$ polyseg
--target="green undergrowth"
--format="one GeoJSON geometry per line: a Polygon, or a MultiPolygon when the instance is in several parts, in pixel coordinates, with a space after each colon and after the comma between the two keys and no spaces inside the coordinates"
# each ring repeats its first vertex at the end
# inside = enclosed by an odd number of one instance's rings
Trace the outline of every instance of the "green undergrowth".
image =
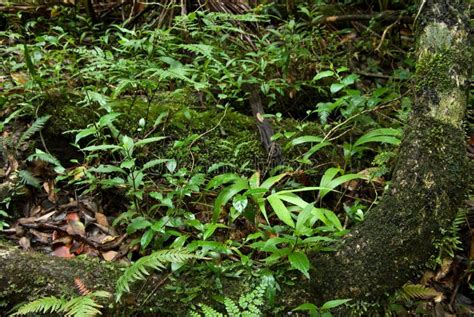
{"type": "MultiPolygon", "coordinates": [[[[274,298],[280,284],[295,282],[284,277],[291,272],[306,281],[312,268],[307,256],[311,252],[331,252],[354,223],[363,222],[366,213],[375,206],[387,186],[411,102],[406,95],[409,85],[410,61],[394,59],[399,68],[390,70],[388,80],[368,82],[345,61],[352,58],[352,48],[340,44],[344,31],[331,32],[314,24],[320,13],[316,6],[301,6],[299,17],[278,22],[276,27],[271,27],[273,16],[252,13],[237,15],[223,13],[195,12],[174,18],[169,29],[140,27],[128,29],[122,25],[92,26],[87,19],[41,19],[20,22],[13,16],[9,32],[0,32],[0,40],[12,43],[0,51],[6,58],[1,62],[9,80],[0,81],[0,88],[7,93],[0,98],[0,105],[6,116],[2,122],[4,157],[16,157],[19,161],[15,188],[27,187],[40,193],[42,181],[53,180],[59,196],[73,191],[78,198],[101,197],[101,203],[114,207],[110,213],[115,229],[128,235],[131,251],[127,256],[134,262],[119,281],[117,299],[128,292],[130,284],[142,281],[153,270],[185,270],[188,262],[204,272],[239,278],[242,271],[272,280],[271,294],[262,287],[249,298],[220,298],[219,302],[229,311],[258,313],[263,294],[266,300],[274,298]],[[281,146],[283,160],[278,166],[264,150],[256,123],[249,105],[249,89],[256,89],[263,100],[267,118],[275,131],[272,140],[281,146]],[[33,167],[42,161],[49,173],[38,173],[33,167]],[[254,24],[262,24],[260,31],[252,34],[254,24]]],[[[328,316],[330,309],[347,302],[342,299],[319,306],[310,304],[298,308],[312,314],[328,316]]],[[[0,226],[8,226],[12,199],[22,195],[19,189],[1,204],[0,226]]],[[[370,72],[383,70],[380,56],[361,56],[361,62],[370,72]]],[[[195,308],[195,312],[216,314],[209,301],[195,308]]],[[[203,290],[197,285],[194,290],[181,290],[184,298],[194,298],[203,290]]],[[[51,299],[42,304],[57,304],[64,310],[68,301],[51,299]]],[[[374,49],[361,39],[357,44],[361,50],[374,49]]],[[[272,311],[272,306],[261,311],[272,311]]]]}

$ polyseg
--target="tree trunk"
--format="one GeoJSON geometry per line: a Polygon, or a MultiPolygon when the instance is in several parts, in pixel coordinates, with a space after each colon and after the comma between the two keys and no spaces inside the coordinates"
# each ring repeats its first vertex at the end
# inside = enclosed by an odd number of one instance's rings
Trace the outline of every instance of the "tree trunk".
{"type": "MultiPolygon", "coordinates": [[[[398,288],[419,271],[433,251],[433,241],[452,220],[463,198],[467,180],[467,170],[464,135],[461,125],[467,102],[465,91],[468,84],[470,63],[469,22],[467,1],[455,0],[427,0],[422,2],[418,18],[419,28],[417,53],[416,98],[412,115],[402,143],[391,186],[379,206],[368,213],[365,222],[355,228],[344,240],[336,253],[310,255],[313,269],[310,282],[297,275],[294,279],[296,286],[290,287],[282,285],[282,291],[278,293],[283,305],[288,308],[305,301],[317,302],[335,298],[351,298],[355,300],[374,300],[398,288]]],[[[0,248],[0,296],[13,303],[46,295],[61,295],[72,292],[74,276],[80,276],[91,289],[113,290],[118,275],[117,264],[103,264],[88,260],[67,260],[5,248],[0,248]]],[[[177,277],[156,274],[141,291],[132,292],[130,301],[112,308],[121,312],[128,311],[129,315],[149,309],[158,309],[180,316],[189,305],[183,303],[192,297],[192,302],[208,302],[211,297],[220,293],[236,298],[252,286],[252,272],[247,272],[237,279],[189,271],[177,277]]]]}
{"type": "Polygon", "coordinates": [[[469,9],[466,0],[425,0],[420,8],[418,31],[415,102],[393,174],[392,185],[378,206],[367,214],[366,220],[346,237],[336,254],[323,255],[317,254],[312,256],[313,269],[312,293],[320,295],[321,299],[340,298],[350,298],[362,300],[372,300],[400,287],[417,273],[432,253],[434,239],[438,237],[441,229],[449,225],[462,202],[467,184],[467,164],[464,135],[461,125],[466,107],[469,70],[472,61],[469,55],[470,50],[469,9]]]}

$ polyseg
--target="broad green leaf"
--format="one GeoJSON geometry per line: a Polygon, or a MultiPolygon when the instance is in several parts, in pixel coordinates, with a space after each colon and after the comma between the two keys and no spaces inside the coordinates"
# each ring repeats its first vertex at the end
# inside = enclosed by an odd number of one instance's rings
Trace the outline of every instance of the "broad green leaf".
{"type": "Polygon", "coordinates": [[[277,194],[275,194],[268,196],[267,199],[273,210],[279,219],[289,226],[293,228],[295,227],[295,225],[290,212],[280,199],[277,194]]]}
{"type": "Polygon", "coordinates": [[[114,120],[122,114],[113,112],[100,117],[100,118],[97,125],[100,127],[104,127],[109,125],[109,124],[113,123],[114,120]]]}
{"type": "Polygon", "coordinates": [[[95,145],[86,147],[81,150],[86,151],[108,151],[110,150],[114,151],[120,149],[121,149],[121,147],[117,145],[113,145],[103,144],[101,145],[95,145]]]}
{"type": "Polygon", "coordinates": [[[120,168],[130,169],[135,166],[135,160],[133,159],[128,159],[130,160],[126,160],[121,163],[120,168]]]}
{"type": "Polygon", "coordinates": [[[295,233],[297,236],[309,233],[311,232],[308,232],[309,227],[307,226],[306,225],[307,221],[313,216],[311,212],[314,207],[313,204],[307,204],[307,205],[298,215],[295,228],[295,233]]]}
{"type": "Polygon", "coordinates": [[[324,215],[325,213],[326,218],[339,230],[343,230],[343,228],[338,217],[337,217],[335,213],[330,210],[325,210],[324,215]]]}
{"type": "Polygon", "coordinates": [[[112,165],[100,165],[97,167],[95,167],[88,170],[92,172],[103,173],[111,173],[116,172],[124,174],[127,174],[127,172],[120,168],[112,165]]]}
{"type": "Polygon", "coordinates": [[[333,83],[330,87],[330,91],[333,95],[334,94],[338,92],[345,87],[345,85],[341,83],[333,83]]]}
{"type": "Polygon", "coordinates": [[[148,245],[149,245],[152,240],[154,236],[154,231],[150,229],[148,229],[142,236],[140,240],[140,244],[142,248],[142,249],[146,249],[148,245]]]}
{"type": "Polygon", "coordinates": [[[288,175],[288,173],[283,173],[269,178],[264,181],[260,186],[262,188],[269,189],[284,178],[284,177],[288,175]]]}
{"type": "Polygon", "coordinates": [[[203,240],[207,240],[210,236],[212,236],[217,228],[226,228],[228,227],[222,224],[210,223],[209,223],[207,224],[206,225],[206,230],[203,235],[203,240]]]}
{"type": "Polygon", "coordinates": [[[352,299],[337,299],[335,300],[331,300],[324,303],[321,307],[322,310],[329,310],[342,305],[350,301],[352,299]]]}
{"type": "Polygon", "coordinates": [[[261,212],[263,215],[267,223],[267,224],[271,225],[270,224],[267,213],[265,204],[265,200],[262,198],[257,201],[257,203],[261,212]]]}
{"type": "Polygon", "coordinates": [[[97,130],[94,126],[90,126],[92,127],[89,127],[80,131],[80,132],[76,134],[75,140],[75,144],[78,144],[79,141],[84,138],[88,136],[93,135],[97,132],[97,130]]]}
{"type": "Polygon", "coordinates": [[[334,72],[330,70],[326,70],[326,71],[319,72],[313,79],[315,81],[319,80],[323,78],[333,76],[334,74],[334,72]]]}
{"type": "Polygon", "coordinates": [[[142,217],[138,217],[134,219],[133,219],[131,223],[128,226],[126,232],[127,230],[127,234],[132,234],[139,230],[147,228],[151,226],[152,225],[151,222],[142,217]]]}
{"type": "Polygon", "coordinates": [[[336,168],[329,168],[325,173],[321,179],[320,186],[327,189],[321,189],[320,194],[321,199],[326,195],[332,190],[333,190],[340,185],[351,180],[356,179],[365,178],[359,174],[349,174],[343,175],[334,179],[337,174],[343,170],[336,168]]]}
{"type": "Polygon", "coordinates": [[[169,172],[172,173],[174,172],[177,166],[177,164],[176,160],[172,159],[171,159],[166,162],[166,166],[169,172]]]}
{"type": "Polygon", "coordinates": [[[143,171],[150,168],[157,166],[157,165],[165,163],[169,161],[169,159],[157,159],[149,161],[148,162],[144,164],[141,170],[143,171]]]}
{"type": "Polygon", "coordinates": [[[401,136],[401,131],[397,129],[389,128],[379,128],[381,129],[376,129],[369,132],[362,136],[354,143],[354,147],[356,147],[366,143],[373,142],[387,143],[397,145],[400,143],[399,137],[401,136]]]}
{"type": "Polygon", "coordinates": [[[158,137],[152,137],[140,140],[135,143],[135,146],[139,147],[153,142],[157,142],[167,138],[168,137],[162,136],[158,137]]]}
{"type": "Polygon", "coordinates": [[[310,142],[320,142],[324,139],[323,138],[318,136],[314,136],[306,135],[307,136],[303,136],[293,139],[291,142],[292,145],[297,145],[310,142]]]}
{"type": "Polygon", "coordinates": [[[304,303],[293,309],[293,311],[306,311],[309,313],[309,317],[320,317],[318,312],[319,310],[317,306],[311,303],[304,303]]]}
{"type": "Polygon", "coordinates": [[[257,171],[249,178],[249,184],[250,188],[254,189],[255,188],[259,187],[260,183],[260,173],[261,172],[257,171]]]}
{"type": "Polygon", "coordinates": [[[215,201],[212,222],[216,223],[219,217],[221,212],[221,208],[234,196],[243,190],[248,188],[248,182],[244,179],[240,179],[235,181],[235,183],[227,187],[220,192],[215,201]]]}
{"type": "Polygon", "coordinates": [[[224,184],[241,179],[239,175],[231,173],[227,173],[225,174],[221,174],[216,176],[210,180],[206,188],[209,189],[213,189],[224,184]]]}
{"type": "Polygon", "coordinates": [[[309,272],[310,264],[309,260],[305,254],[300,252],[294,252],[290,254],[289,253],[288,258],[291,266],[301,272],[309,279],[309,272]]]}
{"type": "Polygon", "coordinates": [[[322,148],[326,146],[331,145],[331,142],[327,141],[323,141],[325,142],[322,142],[313,146],[305,153],[303,157],[305,160],[309,160],[310,157],[322,148]]]}

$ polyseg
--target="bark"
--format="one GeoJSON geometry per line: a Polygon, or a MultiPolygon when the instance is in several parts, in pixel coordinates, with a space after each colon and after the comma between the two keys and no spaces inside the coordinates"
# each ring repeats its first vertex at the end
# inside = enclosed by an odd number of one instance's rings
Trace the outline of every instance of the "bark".
{"type": "Polygon", "coordinates": [[[415,275],[431,254],[434,240],[453,218],[463,198],[467,182],[467,164],[464,143],[464,133],[461,126],[467,102],[466,91],[469,77],[470,59],[468,4],[464,1],[438,0],[426,0],[421,8],[419,23],[415,103],[393,174],[392,184],[379,206],[367,214],[366,221],[356,228],[345,239],[336,254],[326,256],[312,255],[312,263],[314,268],[312,285],[313,293],[321,295],[321,299],[338,298],[351,298],[361,300],[372,300],[398,288],[415,275]]]}
{"type": "Polygon", "coordinates": [[[249,100],[253,116],[254,116],[257,123],[257,127],[259,131],[261,142],[268,156],[268,162],[277,165],[281,164],[282,160],[282,152],[281,148],[279,144],[271,140],[271,139],[274,134],[273,129],[268,119],[264,117],[265,114],[261,98],[258,87],[254,86],[250,88],[250,95],[249,100]]]}
{"type": "MultiPolygon", "coordinates": [[[[310,255],[313,269],[310,282],[297,275],[293,277],[296,286],[282,286],[279,293],[280,303],[288,308],[305,301],[320,302],[327,299],[340,298],[350,298],[361,301],[373,301],[398,288],[419,271],[432,252],[432,242],[451,221],[464,197],[464,192],[467,182],[467,163],[464,142],[464,135],[461,125],[467,102],[465,91],[468,85],[470,63],[469,22],[467,1],[455,0],[425,0],[422,5],[418,19],[419,27],[417,55],[418,59],[415,106],[401,146],[398,161],[393,173],[392,185],[379,206],[368,213],[365,222],[355,228],[344,240],[336,253],[326,255],[316,254],[310,255]]],[[[13,302],[33,299],[47,294],[61,295],[71,290],[73,277],[80,276],[93,289],[111,290],[119,274],[116,264],[105,264],[84,260],[66,260],[5,248],[0,250],[0,296],[13,302]]],[[[245,272],[237,279],[189,270],[178,277],[157,274],[141,291],[132,292],[130,302],[110,308],[115,311],[137,313],[149,309],[168,310],[169,314],[179,315],[193,302],[208,302],[213,295],[225,294],[234,298],[252,288],[252,272],[245,272]],[[152,294],[152,298],[143,303],[140,294],[152,294]],[[182,303],[187,299],[193,298],[190,302],[182,303]]]]}

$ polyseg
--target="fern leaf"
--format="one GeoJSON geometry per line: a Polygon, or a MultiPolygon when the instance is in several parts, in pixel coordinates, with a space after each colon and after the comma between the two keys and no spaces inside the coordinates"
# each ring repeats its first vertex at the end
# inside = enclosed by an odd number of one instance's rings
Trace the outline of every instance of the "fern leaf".
{"type": "Polygon", "coordinates": [[[217,311],[213,308],[205,304],[200,304],[200,306],[204,314],[204,316],[209,317],[223,317],[225,316],[221,313],[217,311]]]}
{"type": "Polygon", "coordinates": [[[39,180],[30,173],[29,171],[25,170],[21,170],[17,172],[18,177],[20,178],[20,182],[23,184],[29,185],[34,187],[36,188],[40,188],[41,184],[39,180]]]}
{"type": "Polygon", "coordinates": [[[26,131],[22,134],[18,143],[18,146],[22,144],[26,141],[30,139],[34,134],[42,129],[51,116],[50,115],[46,115],[46,116],[39,117],[26,131]]]}
{"type": "Polygon", "coordinates": [[[80,297],[76,297],[67,302],[64,307],[64,311],[66,311],[65,316],[70,317],[68,316],[75,317],[93,317],[101,314],[99,309],[103,306],[94,301],[94,299],[90,296],[82,296],[80,297]]]}
{"type": "Polygon", "coordinates": [[[437,298],[441,297],[442,299],[443,294],[439,292],[432,288],[419,284],[405,284],[402,288],[401,293],[400,291],[400,296],[406,299],[424,299],[437,298]]]}
{"type": "Polygon", "coordinates": [[[26,304],[20,307],[12,316],[24,315],[32,313],[43,313],[43,314],[56,312],[63,312],[67,302],[65,299],[52,296],[48,297],[42,298],[26,304]]]}
{"type": "Polygon", "coordinates": [[[39,149],[36,149],[34,154],[32,154],[26,158],[29,161],[39,160],[44,161],[51,164],[55,166],[62,167],[62,166],[59,160],[55,157],[54,156],[39,149]]]}
{"type": "Polygon", "coordinates": [[[150,274],[150,270],[154,270],[161,271],[167,263],[183,263],[193,258],[196,258],[196,256],[183,249],[175,249],[171,250],[161,250],[141,258],[136,262],[124,271],[121,277],[117,280],[116,291],[117,295],[116,300],[119,301],[124,292],[130,292],[130,284],[136,281],[145,279],[150,274]]]}

